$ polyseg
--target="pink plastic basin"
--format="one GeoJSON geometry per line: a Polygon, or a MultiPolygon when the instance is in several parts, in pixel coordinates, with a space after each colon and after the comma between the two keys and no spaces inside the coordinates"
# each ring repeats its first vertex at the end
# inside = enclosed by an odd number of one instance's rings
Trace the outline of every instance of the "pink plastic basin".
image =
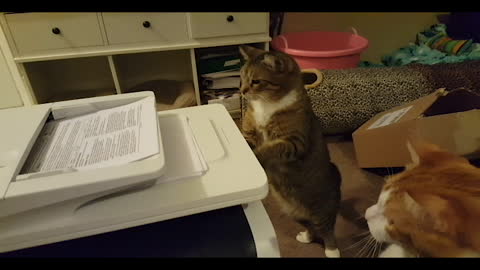
{"type": "Polygon", "coordinates": [[[283,52],[293,57],[302,69],[307,69],[311,68],[320,69],[344,69],[357,67],[360,61],[360,54],[368,48],[368,40],[360,35],[344,32],[294,32],[275,37],[272,41],[272,47],[276,50],[283,52]]]}

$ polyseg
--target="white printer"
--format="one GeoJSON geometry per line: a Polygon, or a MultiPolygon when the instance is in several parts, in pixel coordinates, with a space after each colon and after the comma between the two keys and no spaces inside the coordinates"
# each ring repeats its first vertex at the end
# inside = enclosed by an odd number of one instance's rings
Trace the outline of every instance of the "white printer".
{"type": "Polygon", "coordinates": [[[263,253],[267,256],[279,256],[274,230],[260,201],[268,194],[267,176],[227,111],[222,105],[205,105],[156,113],[154,104],[142,112],[156,119],[150,129],[149,136],[153,136],[158,143],[151,146],[155,151],[149,157],[122,164],[86,169],[69,168],[44,172],[23,173],[23,169],[47,121],[54,119],[67,119],[118,107],[154,97],[151,91],[58,102],[4,110],[0,110],[0,123],[2,127],[0,149],[0,253],[7,252],[119,230],[232,206],[251,203],[252,207],[244,208],[254,236],[267,251],[263,253]],[[262,223],[262,233],[253,232],[254,223],[262,223]],[[254,221],[253,216],[260,217],[254,221]]]}

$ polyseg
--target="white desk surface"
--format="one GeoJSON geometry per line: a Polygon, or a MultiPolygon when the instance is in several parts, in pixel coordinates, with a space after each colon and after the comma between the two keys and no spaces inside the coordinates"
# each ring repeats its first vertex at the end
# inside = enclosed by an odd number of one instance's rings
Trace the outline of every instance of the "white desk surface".
{"type": "Polygon", "coordinates": [[[209,166],[209,171],[204,176],[164,183],[159,183],[150,188],[96,202],[79,208],[76,200],[5,218],[0,220],[0,252],[3,252],[86,236],[145,224],[255,201],[263,199],[269,193],[266,174],[252,152],[232,118],[223,106],[214,104],[187,108],[157,113],[160,115],[176,113],[183,114],[189,117],[194,134],[209,166]]]}

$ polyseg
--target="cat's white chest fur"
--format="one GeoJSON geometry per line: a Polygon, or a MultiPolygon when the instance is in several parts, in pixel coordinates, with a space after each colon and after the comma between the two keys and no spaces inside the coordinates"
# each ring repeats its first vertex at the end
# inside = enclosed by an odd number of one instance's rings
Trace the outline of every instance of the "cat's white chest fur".
{"type": "Polygon", "coordinates": [[[262,100],[252,100],[251,105],[253,109],[253,117],[255,121],[258,126],[266,126],[270,120],[271,116],[278,111],[287,107],[297,101],[298,95],[296,91],[292,90],[285,96],[276,102],[270,103],[272,102],[266,102],[262,100]]]}
{"type": "Polygon", "coordinates": [[[396,244],[392,244],[381,253],[379,255],[380,258],[410,258],[415,257],[400,246],[396,244]]]}

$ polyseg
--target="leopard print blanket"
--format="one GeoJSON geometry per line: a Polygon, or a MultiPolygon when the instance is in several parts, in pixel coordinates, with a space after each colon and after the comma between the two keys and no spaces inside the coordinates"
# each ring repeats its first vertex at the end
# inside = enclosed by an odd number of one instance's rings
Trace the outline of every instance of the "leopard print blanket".
{"type": "MultiPolygon", "coordinates": [[[[365,68],[359,68],[340,70],[322,70],[324,77],[321,84],[307,91],[311,99],[314,112],[322,124],[325,135],[350,134],[376,114],[429,94],[440,88],[451,90],[463,87],[480,94],[480,61],[469,61],[461,63],[427,65],[415,64],[399,67],[365,68]]],[[[242,118],[245,112],[246,101],[242,99],[242,118]]]]}

